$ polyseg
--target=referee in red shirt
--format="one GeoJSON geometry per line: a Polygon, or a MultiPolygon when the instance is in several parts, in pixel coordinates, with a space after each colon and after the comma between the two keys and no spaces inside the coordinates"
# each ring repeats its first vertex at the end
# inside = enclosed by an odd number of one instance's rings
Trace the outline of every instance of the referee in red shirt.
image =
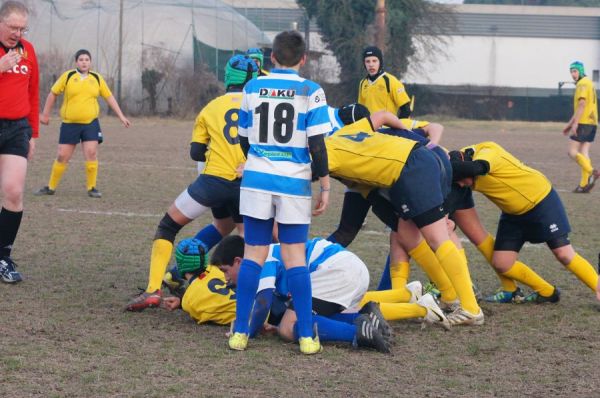
{"type": "Polygon", "coordinates": [[[23,215],[23,195],[28,161],[33,155],[39,131],[39,72],[36,56],[32,44],[22,38],[27,32],[29,9],[20,1],[4,1],[0,8],[0,194],[2,198],[2,207],[0,211],[0,279],[7,283],[15,283],[21,281],[22,277],[16,270],[10,255],[23,215]]]}

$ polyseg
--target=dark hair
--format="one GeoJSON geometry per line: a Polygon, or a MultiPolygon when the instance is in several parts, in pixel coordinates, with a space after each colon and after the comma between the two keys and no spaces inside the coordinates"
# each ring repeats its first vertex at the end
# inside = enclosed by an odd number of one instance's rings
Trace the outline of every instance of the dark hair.
{"type": "Polygon", "coordinates": [[[235,258],[244,256],[244,239],[237,235],[232,235],[224,238],[217,246],[214,250],[212,255],[210,264],[215,266],[226,265],[232,265],[235,258]]]}
{"type": "Polygon", "coordinates": [[[274,39],[272,53],[276,61],[282,66],[292,67],[298,64],[304,55],[306,50],[306,44],[301,34],[297,31],[285,31],[278,34],[274,39]]]}
{"type": "Polygon", "coordinates": [[[89,51],[85,49],[79,49],[75,54],[75,61],[77,61],[80,56],[83,55],[88,55],[91,61],[92,58],[91,55],[89,51]]]}

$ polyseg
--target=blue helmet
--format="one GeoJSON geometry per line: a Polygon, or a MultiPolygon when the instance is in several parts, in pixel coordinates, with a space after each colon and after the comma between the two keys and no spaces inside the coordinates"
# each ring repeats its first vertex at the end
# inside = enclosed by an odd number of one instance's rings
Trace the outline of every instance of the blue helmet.
{"type": "Polygon", "coordinates": [[[229,59],[225,67],[225,76],[224,80],[226,89],[232,85],[238,85],[242,86],[251,79],[256,77],[258,73],[258,66],[249,58],[247,56],[238,54],[229,59]]]}

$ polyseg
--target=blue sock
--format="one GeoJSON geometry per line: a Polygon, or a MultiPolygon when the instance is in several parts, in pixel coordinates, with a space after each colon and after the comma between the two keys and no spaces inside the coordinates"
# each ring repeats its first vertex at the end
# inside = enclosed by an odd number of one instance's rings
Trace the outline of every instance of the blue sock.
{"type": "Polygon", "coordinates": [[[328,317],[333,320],[350,324],[353,324],[355,319],[361,314],[358,313],[337,313],[330,316],[328,317]]]}
{"type": "Polygon", "coordinates": [[[257,291],[262,267],[252,260],[244,259],[241,264],[238,276],[238,280],[236,292],[237,299],[236,312],[236,319],[234,325],[234,332],[244,333],[249,334],[249,320],[257,291]]]}
{"type": "Polygon", "coordinates": [[[312,290],[309,271],[306,266],[298,266],[286,270],[288,287],[292,297],[294,309],[297,316],[298,337],[313,337],[312,306],[312,290]]]}
{"type": "Polygon", "coordinates": [[[200,240],[204,244],[205,252],[207,253],[217,244],[221,241],[223,237],[217,229],[213,224],[209,224],[200,230],[193,238],[200,240]]]}
{"type": "Polygon", "coordinates": [[[388,255],[384,269],[377,289],[378,291],[385,290],[390,290],[392,287],[391,283],[390,268],[390,256],[388,255]]]}
{"type": "Polygon", "coordinates": [[[335,233],[331,234],[328,238],[327,236],[326,240],[333,243],[338,243],[336,239],[335,238],[335,233]]]}
{"type": "MultiPolygon", "coordinates": [[[[320,341],[334,341],[353,342],[356,334],[356,325],[337,321],[320,315],[313,315],[313,322],[317,324],[318,335],[320,341]]],[[[296,341],[298,339],[297,322],[294,328],[294,337],[296,341]]]]}

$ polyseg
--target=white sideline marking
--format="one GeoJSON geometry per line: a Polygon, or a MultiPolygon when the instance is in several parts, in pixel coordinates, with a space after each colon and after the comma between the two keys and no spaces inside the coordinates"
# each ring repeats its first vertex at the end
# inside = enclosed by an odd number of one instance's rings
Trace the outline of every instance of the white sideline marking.
{"type": "Polygon", "coordinates": [[[102,215],[111,216],[137,217],[149,217],[153,218],[155,217],[159,217],[163,214],[154,214],[127,212],[98,211],[86,210],[72,209],[68,209],[58,208],[57,210],[61,212],[66,212],[84,214],[102,215]]]}

